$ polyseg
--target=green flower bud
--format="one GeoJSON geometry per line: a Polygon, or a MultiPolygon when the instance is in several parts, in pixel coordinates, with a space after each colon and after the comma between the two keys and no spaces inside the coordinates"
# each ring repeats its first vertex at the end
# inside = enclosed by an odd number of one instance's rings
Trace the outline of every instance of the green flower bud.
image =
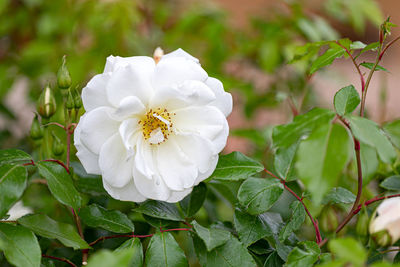
{"type": "Polygon", "coordinates": [[[386,230],[382,230],[382,231],[377,232],[371,235],[372,238],[377,245],[382,247],[386,247],[392,244],[392,240],[390,235],[389,234],[386,230]]]}
{"type": "Polygon", "coordinates": [[[33,140],[38,140],[42,138],[43,136],[43,129],[40,124],[37,113],[35,116],[32,122],[31,128],[30,131],[30,135],[33,140]]]}
{"type": "Polygon", "coordinates": [[[82,107],[83,103],[82,105],[82,99],[80,94],[77,88],[75,88],[72,93],[73,93],[74,103],[75,109],[78,110],[82,107]]]}
{"type": "Polygon", "coordinates": [[[61,156],[64,152],[64,146],[60,139],[52,132],[53,139],[52,150],[53,154],[56,156],[61,156]]]}
{"type": "Polygon", "coordinates": [[[70,89],[69,91],[68,89],[68,95],[66,103],[66,107],[69,111],[70,110],[74,109],[75,106],[73,96],[70,89]]]}
{"type": "Polygon", "coordinates": [[[62,64],[58,71],[57,76],[57,84],[60,89],[68,89],[71,85],[72,82],[71,79],[68,69],[66,66],[66,56],[64,55],[62,60],[62,64]]]}
{"type": "Polygon", "coordinates": [[[356,231],[359,236],[366,236],[368,235],[369,223],[369,216],[365,207],[363,207],[358,216],[358,218],[356,226],[356,231]]]}
{"type": "Polygon", "coordinates": [[[326,207],[322,212],[320,217],[319,224],[321,228],[324,232],[334,232],[338,226],[338,219],[336,215],[335,210],[330,206],[328,207],[326,207]]]}
{"type": "Polygon", "coordinates": [[[56,99],[55,101],[53,90],[49,87],[51,86],[47,85],[42,92],[39,98],[37,105],[37,110],[41,117],[48,119],[55,114],[56,110],[56,99]]]}

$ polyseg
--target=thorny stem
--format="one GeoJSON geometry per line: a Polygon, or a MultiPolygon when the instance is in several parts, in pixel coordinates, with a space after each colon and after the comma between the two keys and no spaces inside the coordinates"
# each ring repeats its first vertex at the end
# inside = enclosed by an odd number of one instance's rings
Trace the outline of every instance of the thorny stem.
{"type": "MultiPolygon", "coordinates": [[[[83,232],[82,227],[79,216],[78,215],[72,207],[71,209],[74,219],[75,223],[77,227],[79,235],[85,241],[83,232]]],[[[87,265],[88,255],[88,249],[83,249],[82,252],[82,265],[87,265]]]]}
{"type": "Polygon", "coordinates": [[[48,255],[42,254],[42,257],[47,258],[48,258],[64,262],[70,265],[71,266],[76,267],[78,266],[74,264],[74,263],[67,259],[63,258],[56,257],[48,255]]]}
{"type": "MultiPolygon", "coordinates": [[[[125,237],[134,238],[144,238],[151,237],[155,234],[140,235],[136,235],[132,233],[133,234],[125,234],[119,235],[105,236],[101,237],[90,243],[89,242],[89,246],[92,246],[96,244],[101,241],[108,240],[106,239],[119,238],[125,237]]],[[[168,229],[164,230],[160,229],[160,230],[163,234],[163,232],[182,231],[190,231],[193,229],[187,228],[175,228],[173,229],[168,229]]]]}
{"type": "Polygon", "coordinates": [[[283,179],[275,175],[266,169],[264,169],[264,171],[273,177],[277,179],[283,184],[284,188],[294,196],[303,206],[310,220],[314,227],[316,236],[316,240],[317,244],[321,243],[322,241],[322,239],[317,220],[313,218],[310,212],[303,201],[303,198],[300,197],[292,190],[286,185],[286,181],[283,179]]]}

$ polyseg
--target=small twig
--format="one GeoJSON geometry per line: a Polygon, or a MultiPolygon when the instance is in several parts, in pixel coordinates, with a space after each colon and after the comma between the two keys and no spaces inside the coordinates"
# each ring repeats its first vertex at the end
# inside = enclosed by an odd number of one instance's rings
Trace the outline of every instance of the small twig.
{"type": "Polygon", "coordinates": [[[391,46],[397,41],[400,40],[400,36],[399,36],[387,44],[380,54],[379,56],[379,60],[381,60],[387,49],[391,46]]]}
{"type": "Polygon", "coordinates": [[[390,249],[378,252],[381,254],[383,254],[391,252],[396,252],[400,251],[400,248],[396,248],[398,249],[390,249]]]}
{"type": "Polygon", "coordinates": [[[27,166],[31,165],[34,166],[35,164],[33,160],[30,161],[30,162],[22,164],[22,166],[27,166]]]}
{"type": "MultiPolygon", "coordinates": [[[[72,207],[71,209],[78,232],[81,238],[85,241],[83,232],[82,227],[79,216],[78,215],[72,207]]],[[[87,249],[83,249],[82,252],[82,265],[87,265],[88,255],[89,250],[87,249]]]]}
{"type": "Polygon", "coordinates": [[[62,125],[62,124],[55,122],[52,122],[48,123],[43,125],[41,125],[45,127],[51,125],[55,125],[65,130],[65,126],[62,125]]]}
{"type": "Polygon", "coordinates": [[[61,258],[53,256],[42,254],[42,257],[47,258],[53,259],[55,260],[64,262],[70,265],[71,266],[76,267],[78,266],[74,264],[74,263],[67,259],[63,258],[61,258]]]}
{"type": "Polygon", "coordinates": [[[264,169],[264,171],[273,177],[279,180],[283,184],[284,188],[294,196],[303,206],[314,227],[316,235],[316,241],[318,244],[322,242],[322,239],[318,224],[317,220],[315,220],[312,216],[310,212],[303,201],[303,198],[301,198],[292,190],[287,186],[285,180],[275,175],[266,169],[264,169]]]}

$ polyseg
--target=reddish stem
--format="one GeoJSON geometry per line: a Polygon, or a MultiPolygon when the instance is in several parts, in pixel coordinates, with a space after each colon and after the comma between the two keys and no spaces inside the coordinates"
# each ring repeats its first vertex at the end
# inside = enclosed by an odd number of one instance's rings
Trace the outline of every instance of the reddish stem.
{"type": "Polygon", "coordinates": [[[391,46],[397,41],[400,40],[400,36],[399,36],[387,44],[380,54],[379,56],[379,60],[381,60],[387,49],[391,46]]]}
{"type": "Polygon", "coordinates": [[[70,265],[71,266],[76,267],[78,266],[74,264],[74,263],[67,259],[63,258],[61,258],[53,256],[42,254],[42,257],[47,258],[48,258],[64,262],[70,265]]]}
{"type": "Polygon", "coordinates": [[[279,180],[283,184],[284,188],[294,196],[303,206],[314,227],[316,235],[316,240],[317,244],[321,243],[322,241],[322,239],[318,224],[318,221],[313,218],[310,212],[303,201],[303,198],[301,198],[292,190],[287,186],[285,180],[275,175],[269,171],[265,169],[263,170],[273,177],[279,180]]]}
{"type": "Polygon", "coordinates": [[[62,124],[55,122],[52,122],[48,123],[42,126],[55,125],[59,127],[64,129],[65,131],[65,126],[62,125],[62,124]]]}
{"type": "Polygon", "coordinates": [[[66,173],[70,174],[69,168],[61,161],[57,159],[47,159],[42,161],[49,162],[53,162],[57,163],[63,167],[64,167],[64,169],[68,172],[66,173]]]}
{"type": "Polygon", "coordinates": [[[22,164],[24,166],[29,166],[30,165],[34,166],[35,164],[33,160],[30,161],[30,162],[22,164]]]}

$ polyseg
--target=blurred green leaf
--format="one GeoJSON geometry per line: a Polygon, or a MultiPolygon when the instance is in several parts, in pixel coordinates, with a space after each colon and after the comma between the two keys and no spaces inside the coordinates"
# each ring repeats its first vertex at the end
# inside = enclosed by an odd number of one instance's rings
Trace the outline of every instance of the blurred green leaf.
{"type": "Polygon", "coordinates": [[[330,123],[326,123],[321,125],[312,132],[308,138],[301,143],[298,150],[296,167],[299,177],[304,183],[312,195],[313,203],[320,203],[324,194],[338,183],[338,176],[343,170],[350,157],[350,146],[349,137],[345,129],[339,125],[330,123]]]}
{"type": "MultiPolygon", "coordinates": [[[[368,62],[363,62],[361,63],[360,64],[360,65],[371,70],[374,66],[374,63],[368,62]]],[[[377,65],[375,69],[375,71],[381,71],[390,72],[387,69],[379,65],[377,65]]]]}
{"type": "Polygon", "coordinates": [[[134,225],[130,219],[126,215],[119,211],[115,210],[108,210],[96,204],[94,204],[85,207],[80,210],[79,215],[84,223],[89,226],[94,228],[99,227],[115,233],[128,233],[134,231],[134,225]]]}
{"type": "Polygon", "coordinates": [[[295,170],[294,166],[295,160],[295,156],[297,151],[298,145],[298,143],[293,144],[287,148],[278,148],[275,153],[274,162],[274,166],[276,173],[277,171],[278,176],[288,181],[295,179],[296,179],[295,174],[295,170]]]}
{"type": "Polygon", "coordinates": [[[18,267],[37,267],[41,266],[41,250],[38,241],[36,237],[32,232],[25,228],[21,226],[15,226],[10,224],[0,223],[0,250],[2,250],[9,263],[10,263],[18,267]]]}
{"type": "Polygon", "coordinates": [[[49,189],[53,196],[60,202],[71,207],[76,210],[81,207],[81,197],[79,193],[76,189],[73,184],[70,176],[67,172],[64,167],[54,162],[40,162],[35,165],[38,167],[39,173],[42,177],[46,179],[49,189]]]}
{"type": "Polygon", "coordinates": [[[218,163],[214,172],[209,179],[226,180],[233,180],[233,181],[246,179],[251,176],[265,169],[262,164],[246,156],[239,152],[232,152],[232,153],[225,155],[220,156],[218,163]]]}
{"type": "Polygon", "coordinates": [[[134,209],[134,211],[156,218],[175,221],[182,221],[184,220],[175,204],[159,201],[152,200],[148,200],[148,201],[143,202],[139,207],[134,209]]]}
{"type": "Polygon", "coordinates": [[[44,237],[52,239],[56,239],[66,246],[71,247],[75,249],[86,249],[90,248],[88,244],[81,238],[72,225],[67,224],[56,221],[43,214],[34,214],[32,215],[27,215],[19,219],[18,218],[18,223],[31,230],[37,234],[44,237]]]}
{"type": "MultiPolygon", "coordinates": [[[[90,257],[87,266],[90,267],[108,267],[113,266],[124,267],[128,267],[132,266],[131,261],[133,257],[135,252],[135,248],[127,248],[123,249],[114,251],[105,250],[101,250],[90,257]]],[[[138,266],[140,265],[136,265],[134,266],[138,266]]]]}
{"type": "Polygon", "coordinates": [[[193,228],[196,233],[203,241],[207,248],[207,251],[211,251],[215,248],[224,244],[229,240],[230,236],[230,232],[227,231],[222,229],[212,227],[208,228],[202,226],[195,221],[192,222],[193,228]]]}
{"type": "Polygon", "coordinates": [[[12,163],[17,164],[19,164],[23,162],[30,161],[32,160],[31,156],[25,152],[21,150],[15,149],[7,149],[3,150],[0,150],[0,166],[6,164],[12,163]]]}
{"type": "MultiPolygon", "coordinates": [[[[130,238],[130,239],[126,241],[120,246],[115,250],[115,252],[122,251],[129,249],[133,255],[128,266],[131,267],[139,267],[143,266],[143,249],[142,244],[139,238],[130,238]]],[[[114,265],[108,265],[111,266],[116,266],[114,265]]]]}
{"type": "Polygon", "coordinates": [[[328,243],[328,247],[335,257],[335,258],[343,260],[354,264],[357,266],[362,266],[367,258],[367,254],[363,246],[352,238],[348,237],[346,238],[336,239],[332,240],[328,243]]]}
{"type": "Polygon", "coordinates": [[[359,49],[363,49],[367,47],[367,45],[360,41],[355,41],[351,44],[350,45],[350,49],[358,50],[359,49]]]}
{"type": "Polygon", "coordinates": [[[273,205],[279,198],[283,192],[283,185],[278,181],[274,179],[269,179],[249,178],[242,184],[239,190],[238,195],[239,202],[243,205],[248,212],[253,215],[259,214],[269,210],[273,205]]]}
{"type": "Polygon", "coordinates": [[[292,211],[291,215],[286,224],[281,230],[279,236],[280,241],[283,242],[295,231],[299,229],[304,222],[306,214],[305,210],[301,202],[299,201],[293,201],[290,205],[291,213],[292,211]]]}
{"type": "Polygon", "coordinates": [[[400,120],[395,120],[395,121],[388,123],[383,126],[383,130],[385,131],[389,138],[392,143],[399,149],[400,149],[400,120]]]}
{"type": "Polygon", "coordinates": [[[292,267],[312,267],[317,260],[321,252],[319,247],[318,244],[312,241],[305,241],[300,243],[299,244],[299,245],[292,250],[289,255],[286,264],[283,266],[292,267]]]}
{"type": "Polygon", "coordinates": [[[204,183],[200,183],[200,184],[194,187],[192,192],[181,201],[179,203],[186,218],[187,217],[191,217],[196,214],[198,210],[202,207],[206,197],[207,191],[207,187],[204,183]]]}
{"type": "Polygon", "coordinates": [[[158,232],[154,235],[153,235],[150,241],[146,252],[145,261],[146,266],[166,266],[164,267],[173,266],[179,267],[184,266],[188,266],[185,254],[184,253],[175,240],[171,233],[167,232],[158,232]]]}
{"type": "Polygon", "coordinates": [[[347,204],[352,203],[355,201],[356,197],[353,193],[346,189],[341,187],[335,187],[337,188],[332,188],[330,192],[323,198],[322,204],[326,205],[329,204],[347,204]]]}
{"type": "Polygon", "coordinates": [[[395,176],[390,176],[380,183],[380,187],[387,189],[387,190],[400,191],[400,175],[393,175],[395,176]]]}
{"type": "Polygon", "coordinates": [[[375,43],[371,43],[366,46],[366,47],[361,50],[360,54],[361,54],[368,51],[376,51],[380,44],[379,42],[373,42],[375,43]]]}
{"type": "Polygon", "coordinates": [[[355,86],[351,85],[341,89],[335,94],[334,99],[334,106],[337,113],[342,116],[353,112],[359,104],[360,102],[360,98],[358,93],[354,87],[355,86]]]}
{"type": "Polygon", "coordinates": [[[8,164],[0,166],[0,218],[4,217],[7,213],[9,209],[13,206],[22,195],[26,187],[27,183],[27,173],[26,169],[22,166],[8,164]]]}
{"type": "Polygon", "coordinates": [[[94,196],[106,196],[108,195],[103,186],[102,179],[100,175],[96,175],[88,174],[87,173],[83,167],[79,162],[71,162],[71,164],[73,172],[73,176],[76,182],[76,187],[79,192],[87,194],[94,196]]]}
{"type": "Polygon", "coordinates": [[[329,65],[333,63],[334,60],[343,56],[344,56],[345,52],[345,51],[342,47],[338,46],[334,46],[330,48],[329,48],[325,53],[317,58],[312,64],[310,70],[310,74],[312,74],[321,68],[329,65]]]}

